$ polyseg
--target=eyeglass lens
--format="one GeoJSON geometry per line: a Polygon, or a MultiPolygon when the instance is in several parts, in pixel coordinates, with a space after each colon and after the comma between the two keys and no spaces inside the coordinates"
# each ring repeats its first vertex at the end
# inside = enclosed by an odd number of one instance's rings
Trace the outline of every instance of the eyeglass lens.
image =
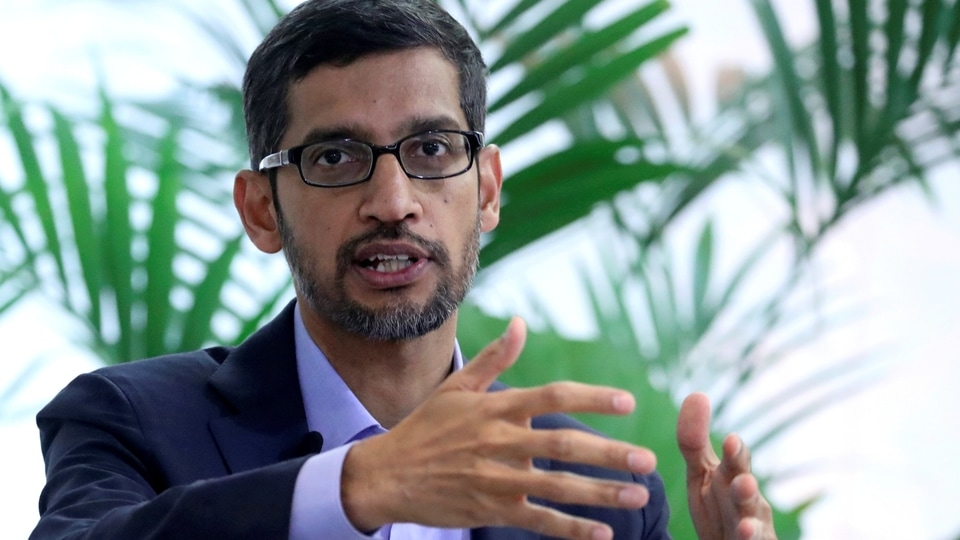
{"type": "MultiPolygon", "coordinates": [[[[472,159],[469,139],[463,134],[452,132],[433,132],[409,136],[399,142],[399,147],[394,151],[386,150],[382,153],[393,153],[398,157],[402,167],[408,175],[428,179],[434,179],[457,175],[469,169],[472,159]]],[[[374,164],[374,149],[367,143],[349,140],[336,140],[314,144],[304,149],[301,158],[301,170],[306,180],[310,182],[325,185],[347,184],[359,181],[371,174],[374,164]]]]}

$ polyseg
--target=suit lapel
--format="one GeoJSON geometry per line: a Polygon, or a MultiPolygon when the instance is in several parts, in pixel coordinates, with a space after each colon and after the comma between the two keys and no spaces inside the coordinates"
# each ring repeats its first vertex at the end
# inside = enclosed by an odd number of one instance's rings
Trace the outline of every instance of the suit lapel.
{"type": "Polygon", "coordinates": [[[292,301],[278,316],[233,351],[211,377],[209,383],[233,408],[234,414],[211,420],[209,427],[230,473],[235,473],[277,463],[295,456],[295,449],[308,431],[297,371],[293,326],[293,310],[295,305],[292,301]]]}

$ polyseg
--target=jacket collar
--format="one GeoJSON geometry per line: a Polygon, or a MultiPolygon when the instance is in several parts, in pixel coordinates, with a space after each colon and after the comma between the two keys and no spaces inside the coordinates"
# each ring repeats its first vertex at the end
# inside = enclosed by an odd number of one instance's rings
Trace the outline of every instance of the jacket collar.
{"type": "Polygon", "coordinates": [[[293,327],[293,311],[296,302],[290,302],[276,318],[263,327],[231,352],[209,380],[210,385],[231,407],[234,414],[211,420],[210,428],[230,472],[234,473],[276,463],[296,456],[296,449],[307,432],[307,427],[301,391],[297,374],[293,327]]]}

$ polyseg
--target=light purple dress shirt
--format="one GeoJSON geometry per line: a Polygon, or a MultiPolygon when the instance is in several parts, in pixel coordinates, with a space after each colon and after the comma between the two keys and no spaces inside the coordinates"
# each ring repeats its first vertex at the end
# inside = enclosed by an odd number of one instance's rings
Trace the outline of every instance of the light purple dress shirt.
{"type": "MultiPolygon", "coordinates": [[[[469,540],[469,530],[432,528],[408,523],[387,525],[368,536],[355,529],[345,515],[340,496],[340,480],[343,463],[348,450],[357,441],[386,431],[369,413],[347,386],[306,331],[298,306],[294,315],[294,326],[298,372],[308,429],[323,434],[323,451],[307,460],[298,475],[293,496],[289,540],[343,539],[370,540],[469,540]]],[[[453,370],[462,369],[463,361],[459,345],[455,344],[453,370]]]]}

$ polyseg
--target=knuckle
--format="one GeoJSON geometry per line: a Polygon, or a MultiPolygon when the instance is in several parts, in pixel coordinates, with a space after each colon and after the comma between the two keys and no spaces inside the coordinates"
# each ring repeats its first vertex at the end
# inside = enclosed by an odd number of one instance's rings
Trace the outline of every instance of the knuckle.
{"type": "Polygon", "coordinates": [[[514,390],[504,390],[504,391],[485,394],[479,402],[478,407],[481,418],[490,418],[501,417],[511,401],[513,396],[515,395],[514,390]]]}
{"type": "Polygon", "coordinates": [[[620,497],[624,488],[621,486],[612,486],[605,486],[602,490],[601,496],[603,500],[602,504],[611,507],[619,507],[624,504],[620,497]]]}
{"type": "Polygon", "coordinates": [[[604,456],[608,463],[612,465],[627,463],[627,455],[629,451],[623,448],[620,444],[610,443],[605,448],[604,456]]]}
{"type": "Polygon", "coordinates": [[[575,449],[573,440],[565,433],[561,431],[547,432],[546,445],[547,451],[552,458],[563,460],[570,460],[574,455],[575,449]]]}
{"type": "Polygon", "coordinates": [[[466,519],[470,524],[478,523],[482,523],[488,520],[488,516],[492,515],[496,516],[498,512],[494,512],[492,508],[490,509],[482,507],[480,504],[474,504],[469,506],[468,506],[463,510],[466,519]]]}
{"type": "Polygon", "coordinates": [[[488,421],[479,425],[475,431],[476,435],[475,443],[477,451],[481,455],[489,456],[498,454],[503,448],[510,445],[513,440],[504,432],[504,427],[501,422],[493,421],[488,421]]]}
{"type": "Polygon", "coordinates": [[[570,391],[566,383],[557,382],[555,383],[551,383],[543,387],[540,398],[552,409],[559,409],[563,406],[566,394],[570,391]]]}

